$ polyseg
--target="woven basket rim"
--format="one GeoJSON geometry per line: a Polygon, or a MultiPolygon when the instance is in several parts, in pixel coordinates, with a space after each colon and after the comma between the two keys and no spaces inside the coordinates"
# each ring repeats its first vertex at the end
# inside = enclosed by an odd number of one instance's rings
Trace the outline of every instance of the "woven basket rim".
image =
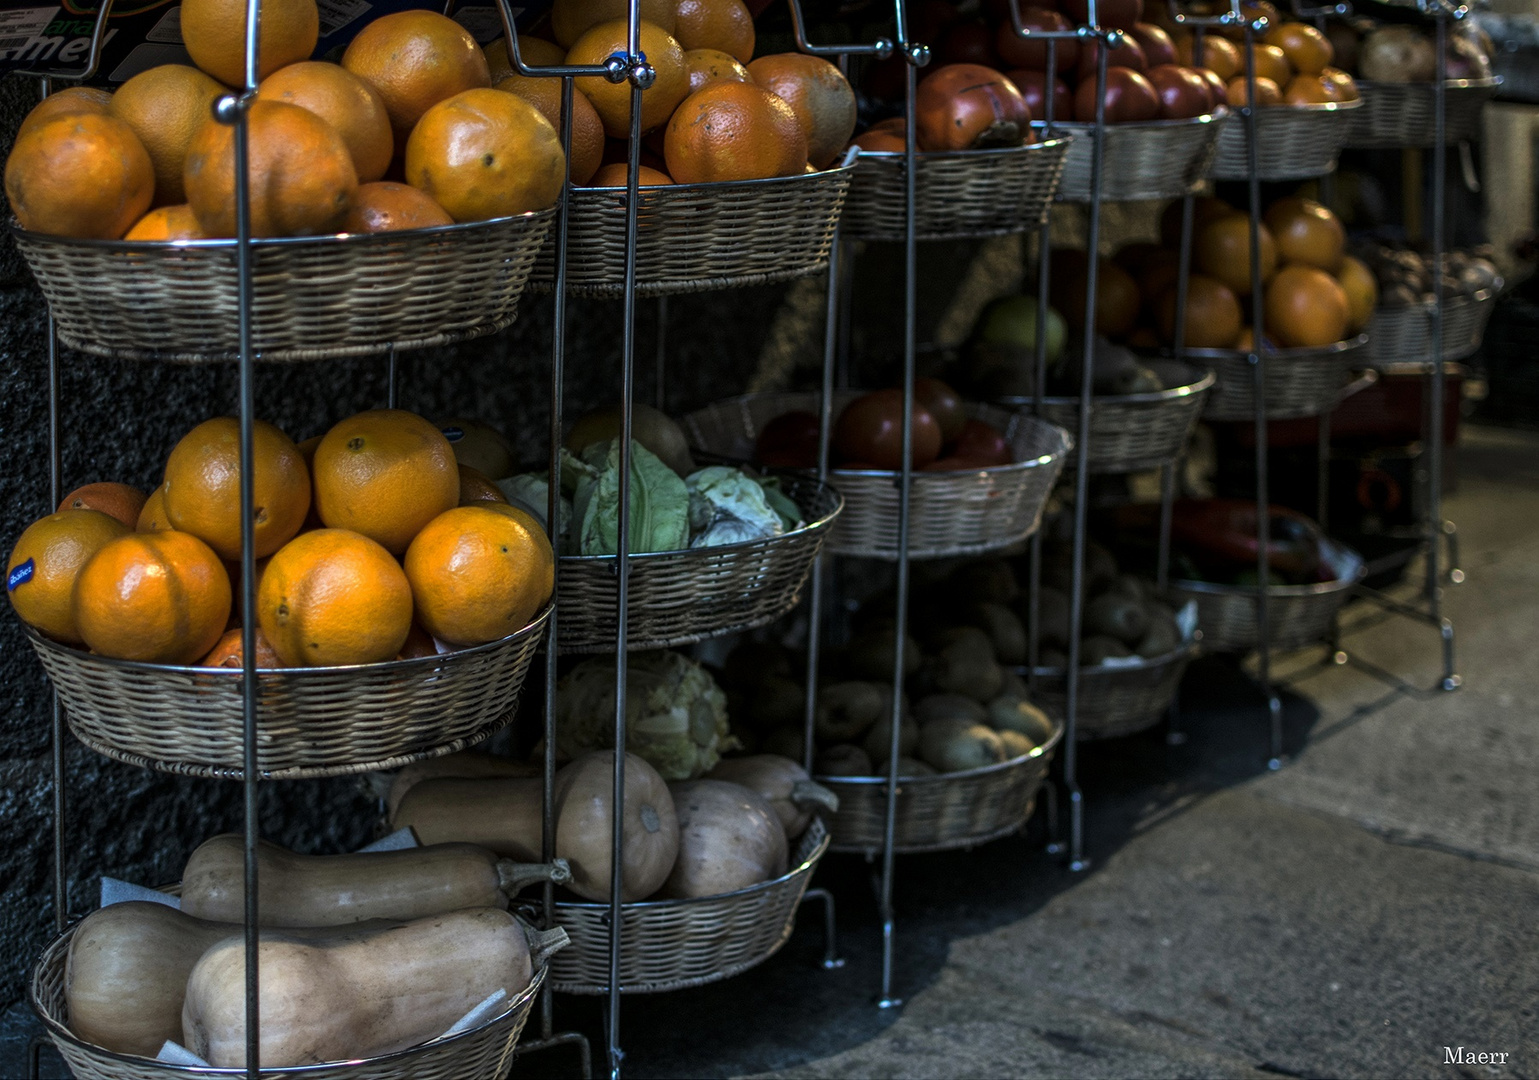
{"type": "Polygon", "coordinates": [[[1261,116],[1294,115],[1312,113],[1328,113],[1342,111],[1351,111],[1362,106],[1363,102],[1361,98],[1350,101],[1284,104],[1262,108],[1257,114],[1259,124],[1261,116]]]}
{"type": "MultiPolygon", "coordinates": [[[[1362,347],[1368,342],[1369,336],[1366,332],[1325,346],[1311,347],[1274,348],[1263,347],[1262,351],[1266,358],[1287,361],[1305,361],[1328,358],[1362,347]]],[[[1249,355],[1245,350],[1188,347],[1182,350],[1182,356],[1205,360],[1243,360],[1249,355]]]]}
{"type": "MultiPolygon", "coordinates": [[[[1219,122],[1233,114],[1226,106],[1216,111],[1195,117],[1132,122],[1107,125],[1107,131],[1161,130],[1185,128],[1197,128],[1219,122]]],[[[1071,134],[1093,131],[1096,125],[1088,121],[1063,121],[1055,119],[1052,123],[1053,128],[1063,127],[1071,129],[1071,134]]]]}
{"type": "MultiPolygon", "coordinates": [[[[1065,724],[1055,717],[1049,716],[1055,727],[1047,740],[1027,753],[1005,761],[973,769],[922,776],[898,776],[899,782],[907,784],[940,784],[971,779],[995,773],[1016,769],[1034,761],[1048,757],[1054,751],[1064,735],[1065,724]]],[[[845,784],[866,787],[884,785],[891,780],[891,776],[863,777],[815,775],[813,779],[819,783],[845,784]]]]}
{"type": "MultiPolygon", "coordinates": [[[[1197,376],[1192,382],[1159,391],[1120,395],[1112,394],[1092,394],[1092,404],[1116,405],[1147,404],[1171,401],[1188,397],[1209,389],[1216,381],[1217,375],[1210,369],[1178,360],[1168,361],[1186,369],[1185,374],[1197,376]]],[[[993,399],[998,402],[1012,408],[1030,408],[1038,399],[1031,396],[1009,396],[993,399]]],[[[1069,396],[1044,396],[1040,400],[1043,405],[1067,406],[1077,406],[1080,401],[1079,395],[1069,396]]]]}
{"type": "MultiPolygon", "coordinates": [[[[263,667],[255,669],[260,683],[262,675],[282,675],[301,678],[320,678],[345,673],[369,672],[410,673],[418,668],[428,668],[447,659],[480,652],[491,652],[542,630],[553,608],[555,600],[554,594],[527,625],[513,634],[483,644],[453,649],[448,653],[373,663],[319,667],[279,668],[263,667]]],[[[96,654],[82,654],[95,664],[158,675],[173,674],[192,675],[241,676],[243,668],[207,667],[196,665],[174,665],[122,659],[96,654]]],[[[28,624],[22,623],[23,632],[35,643],[51,649],[61,649],[81,653],[80,648],[47,637],[28,624]]]]}
{"type": "MultiPolygon", "coordinates": [[[[252,238],[249,242],[253,249],[356,246],[386,244],[407,240],[435,239],[479,231],[518,222],[533,223],[544,217],[555,217],[558,207],[552,206],[540,210],[479,221],[375,233],[339,233],[308,236],[252,238]]],[[[26,230],[13,215],[9,221],[12,235],[34,243],[132,253],[177,250],[201,250],[234,251],[240,242],[234,238],[151,241],[108,240],[69,237],[26,230]]]]}
{"type": "MultiPolygon", "coordinates": [[[[712,195],[727,191],[747,190],[780,185],[790,186],[825,181],[830,177],[850,172],[854,167],[858,155],[847,153],[843,159],[828,167],[811,173],[804,172],[786,176],[727,181],[713,181],[679,184],[641,185],[637,192],[656,198],[682,199],[694,195],[712,195]]],[[[572,191],[585,193],[606,192],[625,192],[625,186],[605,187],[588,187],[574,185],[572,191]]]]}
{"type": "MultiPolygon", "coordinates": [[[[621,903],[622,911],[648,911],[678,908],[748,896],[784,885],[797,876],[811,872],[829,848],[832,839],[831,832],[825,828],[824,835],[802,861],[780,876],[734,891],[695,897],[637,901],[621,903]]],[[[607,902],[561,900],[555,903],[555,910],[608,910],[611,905],[607,902]]]]}
{"type": "MultiPolygon", "coordinates": [[[[1387,93],[1396,92],[1420,92],[1423,87],[1430,92],[1435,85],[1435,81],[1402,83],[1381,82],[1359,79],[1355,79],[1356,85],[1360,88],[1370,88],[1375,92],[1387,93]]],[[[1476,90],[1494,89],[1502,85],[1505,80],[1501,75],[1494,74],[1487,79],[1449,79],[1444,81],[1445,91],[1476,90]]]]}
{"type": "MultiPolygon", "coordinates": [[[[834,504],[828,513],[799,527],[775,536],[701,548],[684,548],[658,552],[632,553],[627,560],[633,564],[651,560],[696,557],[704,560],[715,555],[806,535],[828,528],[843,510],[845,503],[843,495],[833,485],[820,481],[810,474],[799,474],[796,479],[817,484],[816,496],[833,495],[834,504]]],[[[558,559],[562,563],[585,563],[617,560],[617,555],[563,555],[558,559]]]]}
{"type": "MultiPolygon", "coordinates": [[[[1321,538],[1322,550],[1331,551],[1350,568],[1344,576],[1329,581],[1303,585],[1276,585],[1267,587],[1265,591],[1269,597],[1296,598],[1328,594],[1351,588],[1366,575],[1367,567],[1361,555],[1352,549],[1329,538],[1321,538]]],[[[1225,596],[1257,596],[1261,590],[1253,586],[1231,585],[1177,578],[1171,585],[1176,591],[1225,596]]]]}
{"type": "MultiPolygon", "coordinates": [[[[1072,142],[1074,135],[1070,133],[1025,143],[1019,146],[949,151],[916,151],[916,160],[925,161],[954,159],[961,160],[977,160],[988,157],[1021,156],[1029,152],[1038,152],[1072,142]]],[[[862,149],[856,161],[869,159],[884,164],[901,162],[907,154],[897,151],[869,151],[862,149]]]]}
{"type": "MultiPolygon", "coordinates": [[[[1443,301],[1445,310],[1451,306],[1472,306],[1488,302],[1496,297],[1506,284],[1505,279],[1499,275],[1492,286],[1479,290],[1472,294],[1462,293],[1451,296],[1445,295],[1443,301]]],[[[1391,318],[1412,314],[1423,315],[1436,309],[1436,304],[1431,301],[1419,301],[1413,304],[1390,307],[1376,306],[1372,314],[1373,318],[1384,317],[1391,318]]]]}
{"type": "MultiPolygon", "coordinates": [[[[46,946],[33,968],[28,987],[28,1002],[53,1037],[70,1043],[93,1055],[121,1062],[140,1068],[149,1065],[159,1070],[193,1076],[245,1077],[248,1073],[245,1068],[184,1065],[110,1050],[82,1039],[58,1018],[45,1009],[37,994],[41,963],[78,928],[80,920],[76,920],[46,946]]],[[[527,1010],[543,985],[549,966],[548,958],[535,969],[528,985],[512,997],[507,1008],[496,1016],[472,1028],[384,1055],[369,1058],[347,1059],[303,1065],[259,1069],[259,1075],[300,1073],[334,1070],[340,1066],[356,1066],[362,1075],[372,1075],[374,1068],[420,1053],[425,1047],[447,1046],[467,1040],[504,1021],[520,1009],[527,1010]]]]}
{"type": "MultiPolygon", "coordinates": [[[[1121,673],[1150,671],[1186,659],[1194,658],[1200,651],[1201,634],[1200,629],[1193,638],[1171,651],[1156,657],[1144,658],[1137,664],[1121,664],[1114,666],[1082,666],[1079,675],[1081,682],[1088,677],[1109,677],[1121,673]]],[[[1022,665],[1012,669],[1019,675],[1030,675],[1037,678],[1065,678],[1066,668],[1040,666],[1035,668],[1022,665]]]]}

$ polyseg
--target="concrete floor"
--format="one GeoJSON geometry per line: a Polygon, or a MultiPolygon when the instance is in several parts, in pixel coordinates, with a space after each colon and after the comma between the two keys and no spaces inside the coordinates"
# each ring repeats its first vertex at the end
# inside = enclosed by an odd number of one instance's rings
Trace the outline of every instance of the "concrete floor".
{"type": "MultiPolygon", "coordinates": [[[[822,971],[819,922],[809,910],[785,950],[758,969],[715,987],[625,1002],[622,1018],[626,1076],[936,1077],[1539,1076],[1539,678],[1534,669],[1539,607],[1539,436],[1466,427],[1459,489],[1447,506],[1460,528],[1467,583],[1446,593],[1466,685],[1452,695],[1393,685],[1351,666],[1322,666],[1319,649],[1285,659],[1287,765],[1267,773],[1265,715],[1234,664],[1212,659],[1193,666],[1183,701],[1188,744],[1169,748],[1158,732],[1083,750],[1090,871],[1074,876],[1042,852],[1041,814],[1028,834],[966,852],[899,860],[896,987],[906,1004],[884,1013],[872,1005],[880,954],[867,865],[853,857],[829,858],[817,878],[839,896],[841,970],[822,971]],[[1509,1054],[1504,1067],[1447,1064],[1444,1047],[1509,1054]]],[[[1428,627],[1351,608],[1345,645],[1353,655],[1427,687],[1440,670],[1436,635],[1428,627]]],[[[599,1039],[601,1017],[595,1001],[559,998],[557,1020],[599,1039]]],[[[532,1055],[516,1064],[514,1076],[572,1075],[576,1059],[564,1050],[532,1055]]],[[[19,1067],[23,1019],[13,1013],[0,1031],[0,1074],[19,1067]]]]}

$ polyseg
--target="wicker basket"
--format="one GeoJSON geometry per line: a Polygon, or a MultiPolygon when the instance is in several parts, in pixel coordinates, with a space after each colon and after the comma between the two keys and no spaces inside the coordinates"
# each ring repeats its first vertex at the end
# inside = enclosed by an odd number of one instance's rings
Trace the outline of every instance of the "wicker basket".
{"type": "MultiPolygon", "coordinates": [[[[853,161],[817,173],[747,181],[662,186],[643,189],[639,196],[636,271],[636,295],[659,296],[785,281],[823,271],[854,169],[853,161]]],[[[566,289],[571,296],[616,297],[624,292],[626,199],[623,188],[576,188],[571,192],[566,289]]],[[[555,235],[553,230],[534,267],[533,282],[544,291],[553,287],[555,276],[555,235]]]]}
{"type": "MultiPolygon", "coordinates": [[[[1334,170],[1337,157],[1363,104],[1359,101],[1258,108],[1256,113],[1258,178],[1264,181],[1302,180],[1322,176],[1334,170]]],[[[1243,117],[1236,116],[1218,137],[1216,151],[1209,174],[1214,180],[1246,180],[1249,176],[1246,129],[1243,117]]]]}
{"type": "MultiPolygon", "coordinates": [[[[1014,464],[963,472],[913,473],[909,553],[912,558],[936,558],[986,553],[1019,541],[1033,533],[1072,443],[1066,431],[1025,414],[987,405],[971,405],[969,413],[998,427],[1009,441],[1018,460],[1014,464]]],[[[835,470],[830,474],[846,505],[827,542],[830,552],[892,560],[897,557],[899,492],[895,474],[890,472],[835,470]]],[[[756,437],[767,422],[791,410],[818,411],[818,394],[787,392],[745,396],[720,402],[685,417],[683,423],[692,443],[703,450],[739,460],[751,458],[756,437]]],[[[856,391],[840,391],[832,402],[835,413],[861,394],[856,391]]]]}
{"type": "MultiPolygon", "coordinates": [[[[786,475],[786,493],[798,502],[807,525],[779,536],[740,544],[632,556],[630,562],[628,648],[640,650],[674,647],[766,625],[791,610],[799,601],[801,590],[844,502],[836,490],[811,478],[786,475]]],[[[615,648],[618,593],[614,556],[574,556],[561,558],[559,634],[562,652],[610,652],[615,648]]]]}
{"type": "MultiPolygon", "coordinates": [[[[620,972],[622,993],[655,993],[704,985],[734,976],[765,961],[785,944],[793,930],[796,912],[816,866],[829,847],[828,831],[816,817],[793,852],[793,867],[781,877],[731,893],[690,899],[650,901],[625,904],[622,913],[620,972]]],[[[556,991],[580,994],[607,994],[609,982],[610,906],[605,903],[558,902],[555,921],[567,930],[572,943],[551,958],[551,983],[556,991]]]]}
{"type": "MultiPolygon", "coordinates": [[[[1076,742],[1123,737],[1159,724],[1173,702],[1186,668],[1199,649],[1193,642],[1162,656],[1148,659],[1136,665],[1082,667],[1079,678],[1076,723],[1076,742]]],[[[1067,707],[1067,685],[1063,668],[1018,669],[1022,676],[1031,676],[1034,700],[1055,717],[1064,718],[1067,707]]]]}
{"type": "MultiPolygon", "coordinates": [[[[1432,147],[1435,141],[1435,85],[1431,83],[1388,84],[1358,81],[1361,108],[1356,111],[1350,124],[1345,146],[1353,148],[1391,148],[1432,147]]],[[[1481,80],[1451,80],[1445,83],[1445,130],[1447,143],[1478,139],[1481,134],[1481,114],[1485,105],[1496,93],[1503,81],[1498,77],[1481,80]]]]}
{"type": "MultiPolygon", "coordinates": [[[[972,770],[920,777],[900,778],[896,804],[894,851],[905,854],[968,848],[1017,832],[1031,816],[1037,795],[1063,731],[1062,722],[1055,719],[1055,729],[1048,741],[1025,755],[1003,763],[972,770]]],[[[888,777],[819,777],[815,779],[838,795],[839,807],[830,826],[833,836],[832,850],[873,855],[884,848],[888,777]]]]}
{"type": "MultiPolygon", "coordinates": [[[[989,237],[1033,230],[1042,224],[1057,189],[1071,139],[1057,138],[1016,148],[920,154],[916,157],[915,195],[916,236],[920,241],[989,237]]],[[[842,236],[847,239],[903,241],[906,206],[903,153],[860,153],[841,222],[842,236]]]]}
{"type": "MultiPolygon", "coordinates": [[[[1267,419],[1282,419],[1315,416],[1333,410],[1350,379],[1352,366],[1360,364],[1367,335],[1363,335],[1321,349],[1309,348],[1268,350],[1264,359],[1267,419]]],[[[1208,364],[1217,380],[1205,405],[1202,417],[1215,421],[1254,421],[1254,374],[1245,354],[1231,350],[1185,350],[1186,357],[1208,364]]]]}
{"type": "MultiPolygon", "coordinates": [[[[503,1014],[465,1032],[383,1056],[332,1063],[260,1070],[261,1077],[312,1080],[495,1080],[505,1074],[533,1003],[546,976],[547,964],[538,966],[528,987],[518,993],[503,1014]]],[[[245,1068],[216,1068],[173,1064],[149,1058],[113,1052],[81,1040],[69,1029],[65,994],[65,976],[69,945],[76,928],[72,926],[48,944],[33,970],[29,990],[31,1005],[41,1018],[51,1040],[77,1080],[173,1080],[177,1078],[239,1078],[247,1076],[245,1068]]]]}
{"type": "MultiPolygon", "coordinates": [[[[1097,395],[1092,398],[1089,447],[1089,467],[1092,473],[1123,473],[1156,468],[1180,457],[1216,377],[1210,372],[1182,362],[1153,360],[1146,362],[1170,388],[1162,391],[1127,395],[1097,395]]],[[[1042,418],[1071,432],[1077,432],[1079,397],[1047,397],[1042,400],[1042,418]]],[[[1011,408],[1031,408],[1032,398],[1005,398],[1000,402],[1011,408]]],[[[1065,468],[1074,469],[1077,458],[1071,453],[1065,468]]]]}
{"type": "MultiPolygon", "coordinates": [[[[388,349],[437,346],[495,332],[513,324],[522,291],[556,212],[552,209],[513,218],[381,234],[255,240],[252,245],[254,304],[253,340],[260,360],[293,361],[382,353],[388,349]]],[[[46,236],[13,227],[12,233],[48,302],[61,339],[72,348],[104,357],[192,362],[233,360],[239,357],[236,241],[228,240],[161,242],[93,241],[46,236]]]]}
{"type": "MultiPolygon", "coordinates": [[[[1173,198],[1187,194],[1207,175],[1221,130],[1235,125],[1226,112],[1189,119],[1106,125],[1102,175],[1102,200],[1121,201],[1173,198]]],[[[1075,135],[1064,166],[1058,197],[1063,201],[1086,202],[1090,199],[1093,146],[1091,123],[1067,123],[1053,126],[1075,135]]]]}
{"type": "MultiPolygon", "coordinates": [[[[1416,363],[1429,364],[1433,362],[1432,320],[1435,310],[1430,303],[1405,307],[1375,309],[1369,329],[1369,341],[1362,358],[1364,364],[1375,367],[1395,364],[1416,363]]],[[[1493,311],[1496,289],[1487,289],[1472,296],[1464,295],[1445,297],[1442,332],[1444,362],[1466,359],[1480,349],[1486,325],[1493,311]]]]}
{"type": "MultiPolygon", "coordinates": [[[[258,671],[258,766],[262,779],[295,779],[393,769],[412,761],[448,754],[485,738],[513,721],[524,677],[542,640],[548,608],[520,632],[497,641],[436,656],[349,667],[262,670],[258,671]]],[[[55,687],[76,738],[96,752],[121,761],[166,772],[229,779],[243,776],[243,682],[239,669],[159,665],[108,658],[56,643],[27,627],[27,633],[55,687]]]]}
{"type": "MultiPolygon", "coordinates": [[[[1318,584],[1269,587],[1270,646],[1275,649],[1299,648],[1325,639],[1340,608],[1365,572],[1364,560],[1356,552],[1328,538],[1321,539],[1322,557],[1336,575],[1334,580],[1318,584]]],[[[1175,596],[1196,601],[1206,650],[1248,652],[1259,643],[1257,588],[1184,580],[1171,583],[1175,596]]]]}

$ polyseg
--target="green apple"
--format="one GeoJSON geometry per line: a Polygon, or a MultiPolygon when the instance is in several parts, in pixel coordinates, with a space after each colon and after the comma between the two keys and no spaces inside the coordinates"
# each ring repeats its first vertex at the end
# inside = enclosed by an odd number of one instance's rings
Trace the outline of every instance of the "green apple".
{"type": "MultiPolygon", "coordinates": [[[[976,340],[992,344],[1005,344],[1035,349],[1038,330],[1038,307],[1036,298],[1024,295],[1010,295],[993,300],[981,314],[977,325],[976,340]]],[[[1055,363],[1062,355],[1066,344],[1067,328],[1065,321],[1054,309],[1048,307],[1046,323],[1046,359],[1049,364],[1055,363]]]]}

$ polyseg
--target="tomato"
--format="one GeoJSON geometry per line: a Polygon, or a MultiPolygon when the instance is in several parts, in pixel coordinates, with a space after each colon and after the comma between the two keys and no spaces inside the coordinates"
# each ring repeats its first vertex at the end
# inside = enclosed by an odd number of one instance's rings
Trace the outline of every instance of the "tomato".
{"type": "Polygon", "coordinates": [[[915,400],[925,408],[934,417],[940,428],[943,443],[949,443],[958,437],[967,421],[964,404],[959,394],[945,382],[933,377],[920,377],[915,380],[915,400]]]}
{"type": "Polygon", "coordinates": [[[792,411],[776,417],[767,423],[761,431],[756,442],[755,459],[766,466],[789,468],[816,468],[819,438],[819,419],[814,413],[803,411],[792,411]]]}
{"type": "Polygon", "coordinates": [[[948,456],[972,463],[981,463],[983,467],[1010,464],[1013,460],[1013,451],[1002,433],[992,425],[978,419],[968,419],[963,427],[948,456]]]}
{"type": "MultiPolygon", "coordinates": [[[[867,394],[850,403],[840,414],[833,433],[834,460],[842,463],[859,462],[886,471],[897,471],[901,468],[903,427],[902,421],[903,395],[901,390],[887,389],[867,394]]],[[[940,428],[933,415],[916,400],[912,410],[912,441],[911,464],[913,468],[922,468],[938,456],[942,443],[940,428]]]]}

